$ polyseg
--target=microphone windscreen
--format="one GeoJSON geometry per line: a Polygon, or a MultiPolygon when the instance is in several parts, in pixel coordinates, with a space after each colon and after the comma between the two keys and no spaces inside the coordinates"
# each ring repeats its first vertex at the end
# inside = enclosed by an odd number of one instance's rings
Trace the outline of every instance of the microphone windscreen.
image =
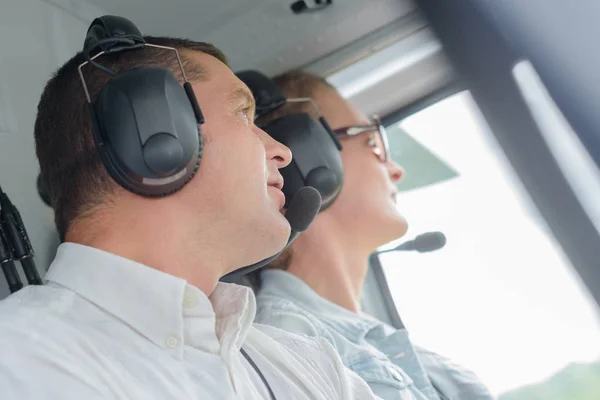
{"type": "Polygon", "coordinates": [[[306,230],[312,222],[318,213],[321,206],[321,197],[319,193],[314,187],[304,186],[298,190],[292,199],[285,215],[285,216],[289,223],[292,231],[298,232],[302,232],[306,230]]]}
{"type": "Polygon", "coordinates": [[[414,240],[414,249],[420,252],[428,252],[437,250],[445,246],[446,242],[446,236],[441,232],[429,232],[417,236],[414,240]]]}

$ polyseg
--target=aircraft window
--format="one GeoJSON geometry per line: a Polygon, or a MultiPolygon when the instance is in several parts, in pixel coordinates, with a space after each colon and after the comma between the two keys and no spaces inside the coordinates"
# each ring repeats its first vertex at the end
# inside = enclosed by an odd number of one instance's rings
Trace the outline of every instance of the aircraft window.
{"type": "MultiPolygon", "coordinates": [[[[394,252],[382,254],[380,258],[396,306],[415,343],[443,355],[472,370],[503,400],[596,398],[600,390],[600,325],[597,308],[570,263],[529,198],[488,128],[469,92],[465,91],[447,98],[388,127],[391,148],[394,154],[394,142],[405,136],[426,147],[456,173],[450,177],[447,168],[437,170],[442,179],[430,177],[431,184],[417,188],[407,179],[407,188],[398,197],[398,208],[408,219],[410,226],[406,239],[427,231],[442,231],[447,237],[446,247],[432,253],[394,252]]],[[[402,165],[401,152],[392,155],[402,165]]],[[[400,240],[384,248],[394,247],[404,240],[400,240]]]]}

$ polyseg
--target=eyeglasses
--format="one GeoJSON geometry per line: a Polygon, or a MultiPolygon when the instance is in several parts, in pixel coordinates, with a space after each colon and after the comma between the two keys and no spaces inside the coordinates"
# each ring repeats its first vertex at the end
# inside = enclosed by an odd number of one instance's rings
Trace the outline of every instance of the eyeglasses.
{"type": "Polygon", "coordinates": [[[368,143],[372,148],[373,152],[381,162],[387,162],[389,158],[389,144],[385,128],[381,123],[379,117],[375,115],[372,118],[373,123],[369,125],[363,125],[353,126],[336,129],[333,131],[338,139],[343,139],[352,137],[366,133],[374,133],[372,140],[368,143]]]}

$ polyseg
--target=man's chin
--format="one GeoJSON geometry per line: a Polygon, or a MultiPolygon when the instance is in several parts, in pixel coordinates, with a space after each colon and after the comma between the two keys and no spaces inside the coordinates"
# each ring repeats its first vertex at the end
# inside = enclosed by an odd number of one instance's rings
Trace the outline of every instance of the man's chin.
{"type": "Polygon", "coordinates": [[[256,262],[263,260],[281,252],[287,245],[290,235],[290,226],[287,220],[280,214],[280,218],[277,218],[277,224],[272,224],[271,229],[266,230],[262,236],[263,240],[256,244],[256,248],[261,250],[262,255],[260,257],[256,262]]]}
{"type": "Polygon", "coordinates": [[[278,251],[283,250],[287,244],[290,237],[291,232],[291,228],[289,222],[281,215],[280,225],[277,230],[277,233],[275,230],[272,232],[273,236],[272,237],[272,241],[277,244],[278,251]]]}

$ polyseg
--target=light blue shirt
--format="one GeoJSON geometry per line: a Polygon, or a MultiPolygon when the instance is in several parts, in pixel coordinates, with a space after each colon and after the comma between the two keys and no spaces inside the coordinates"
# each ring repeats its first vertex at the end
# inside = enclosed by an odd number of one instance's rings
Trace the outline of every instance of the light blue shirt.
{"type": "Polygon", "coordinates": [[[449,360],[433,352],[413,346],[405,329],[397,329],[365,314],[355,314],[321,297],[299,278],[283,270],[266,270],[261,273],[262,286],[257,296],[257,305],[258,309],[255,322],[274,326],[289,331],[315,337],[323,337],[333,345],[340,355],[345,365],[354,371],[366,381],[376,395],[386,400],[412,398],[423,400],[489,400],[494,398],[490,392],[474,373],[454,364],[449,360]]]}

